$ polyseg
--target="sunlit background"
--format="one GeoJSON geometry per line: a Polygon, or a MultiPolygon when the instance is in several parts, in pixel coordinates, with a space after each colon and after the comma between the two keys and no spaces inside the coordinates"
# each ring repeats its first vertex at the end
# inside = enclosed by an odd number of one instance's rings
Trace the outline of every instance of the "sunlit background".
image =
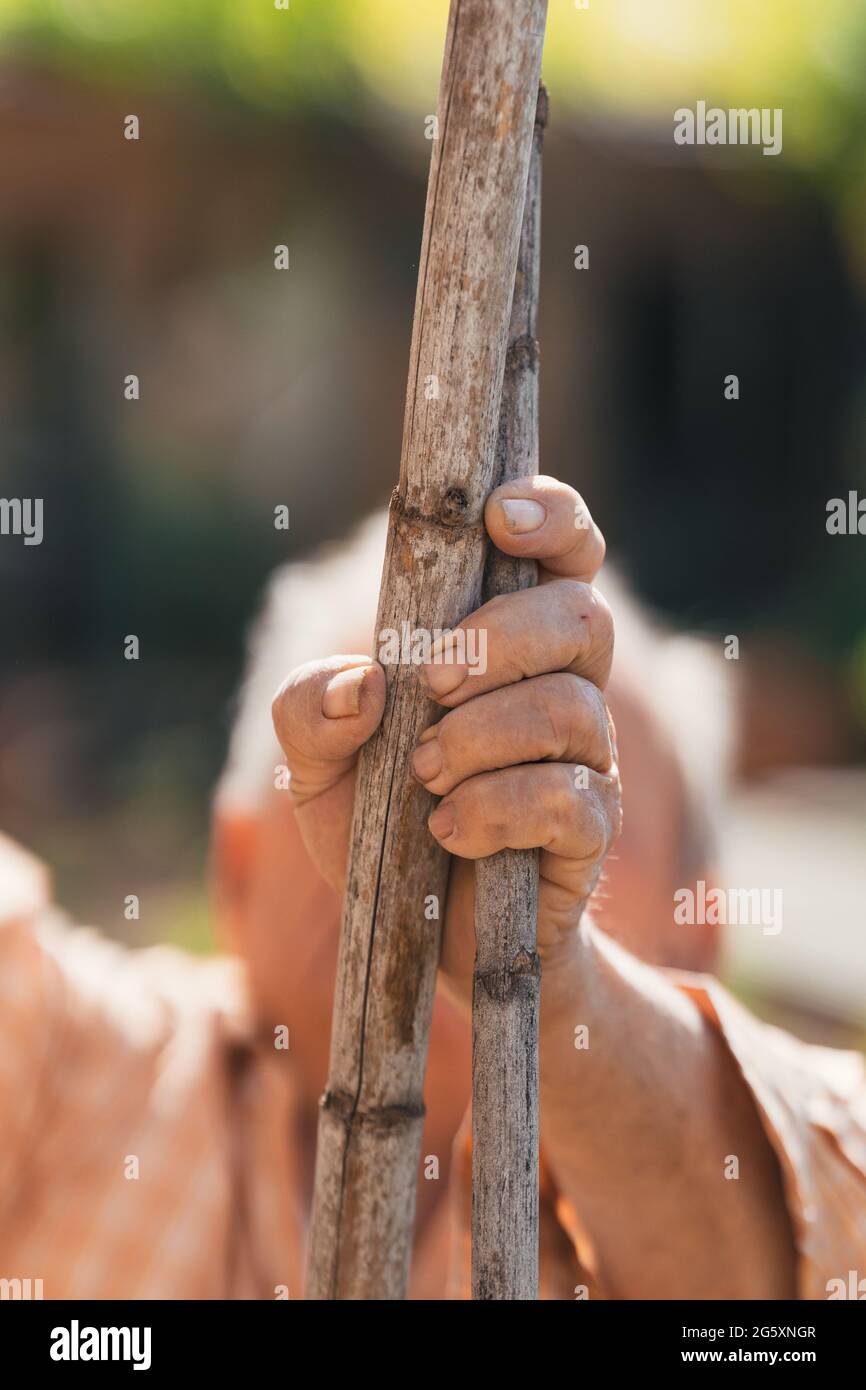
{"type": "MultiPolygon", "coordinates": [[[[42,547],[0,544],[0,825],[53,866],[59,899],[73,915],[133,941],[167,938],[209,949],[205,871],[209,793],[223,755],[246,627],[269,569],[344,528],[387,495],[397,471],[406,365],[429,154],[424,118],[434,112],[447,9],[442,0],[271,0],[0,0],[0,493],[51,497],[42,547]],[[124,634],[141,635],[141,661],[122,660],[124,634]],[[141,895],[141,922],[124,921],[123,898],[141,895]],[[275,504],[291,506],[290,531],[273,530],[275,504]],[[124,401],[123,377],[140,375],[141,400],[124,401]],[[290,247],[291,270],[274,272],[275,244],[290,247]],[[140,117],[140,141],[122,138],[127,114],[140,117]]],[[[827,536],[826,500],[866,486],[862,312],[866,261],[866,9],[856,0],[589,0],[551,0],[544,69],[553,107],[546,145],[541,319],[543,468],[581,487],[639,593],[672,622],[718,641],[735,632],[742,642],[735,680],[743,730],[738,789],[723,832],[728,880],[785,887],[785,944],[738,929],[727,970],[755,1006],[829,1040],[860,1037],[866,1021],[866,538],[827,536]],[[673,111],[696,104],[783,108],[784,152],[674,146],[673,111]],[[741,400],[725,402],[720,384],[730,371],[740,376],[741,400]],[[574,245],[590,246],[590,271],[574,270],[574,245]]]]}

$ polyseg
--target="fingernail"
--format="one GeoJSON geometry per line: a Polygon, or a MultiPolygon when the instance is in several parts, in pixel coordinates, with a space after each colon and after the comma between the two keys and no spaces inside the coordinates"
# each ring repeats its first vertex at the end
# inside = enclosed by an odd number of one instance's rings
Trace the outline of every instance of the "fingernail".
{"type": "Polygon", "coordinates": [[[428,829],[439,839],[445,839],[452,833],[455,823],[455,813],[453,804],[449,802],[442,802],[428,819],[428,829]]]}
{"type": "Polygon", "coordinates": [[[342,671],[333,676],[324,689],[322,700],[322,713],[326,718],[335,719],[359,714],[361,689],[365,677],[370,668],[365,666],[361,666],[342,671]]]}
{"type": "Polygon", "coordinates": [[[435,734],[428,739],[423,739],[416,748],[412,756],[411,763],[414,774],[420,781],[425,782],[431,781],[437,777],[442,769],[442,757],[440,743],[435,734]]]}
{"type": "Polygon", "coordinates": [[[465,640],[465,635],[452,632],[444,635],[435,641],[431,649],[432,661],[421,667],[422,677],[433,694],[440,697],[450,694],[461,684],[468,674],[468,669],[466,665],[453,659],[458,640],[465,640]]]}
{"type": "Polygon", "coordinates": [[[531,532],[538,529],[546,519],[546,510],[540,503],[527,499],[508,499],[500,503],[504,516],[506,528],[512,533],[519,534],[531,532]]]}
{"type": "Polygon", "coordinates": [[[424,680],[432,693],[438,697],[443,697],[451,693],[461,685],[466,677],[468,668],[464,665],[431,665],[421,668],[424,680]]]}

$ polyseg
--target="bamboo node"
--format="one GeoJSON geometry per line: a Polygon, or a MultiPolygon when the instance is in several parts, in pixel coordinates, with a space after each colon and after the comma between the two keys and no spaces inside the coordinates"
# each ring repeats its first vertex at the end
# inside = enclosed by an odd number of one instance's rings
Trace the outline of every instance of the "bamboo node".
{"type": "Polygon", "coordinates": [[[377,1107],[360,1107],[356,1096],[346,1091],[330,1091],[326,1090],[320,1099],[320,1110],[330,1114],[350,1133],[362,1128],[379,1132],[387,1132],[402,1129],[410,1129],[422,1122],[427,1112],[423,1104],[395,1104],[377,1107]]]}
{"type": "Polygon", "coordinates": [[[530,988],[535,988],[540,978],[541,970],[540,957],[535,953],[521,948],[507,967],[475,972],[474,983],[476,989],[480,987],[494,1001],[500,1003],[507,1002],[526,982],[530,988]]]}
{"type": "Polygon", "coordinates": [[[528,369],[537,370],[540,358],[540,352],[538,342],[532,334],[524,334],[512,341],[509,345],[506,357],[506,371],[523,370],[528,369]]]}
{"type": "Polygon", "coordinates": [[[446,491],[440,510],[440,521],[447,526],[455,526],[460,524],[469,505],[469,499],[467,494],[462,488],[452,487],[446,491]]]}
{"type": "Polygon", "coordinates": [[[389,509],[397,522],[412,530],[422,533],[432,528],[451,532],[458,528],[462,534],[468,537],[477,532],[486,535],[483,520],[470,520],[468,514],[470,507],[470,500],[466,490],[456,486],[446,490],[441,504],[435,513],[407,504],[398,487],[392,494],[389,509]]]}

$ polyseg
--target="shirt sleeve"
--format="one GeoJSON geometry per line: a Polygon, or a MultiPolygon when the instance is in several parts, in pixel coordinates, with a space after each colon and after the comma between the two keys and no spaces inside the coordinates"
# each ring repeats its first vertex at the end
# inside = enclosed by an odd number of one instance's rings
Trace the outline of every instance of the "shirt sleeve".
{"type": "Polygon", "coordinates": [[[48,902],[47,877],[35,862],[29,888],[23,871],[16,878],[0,839],[0,1270],[38,1270],[48,1298],[271,1298],[283,1284],[294,1292],[302,1287],[303,1227],[291,1055],[254,1036],[242,968],[233,960],[192,958],[168,946],[133,949],[69,922],[48,902]]]}
{"type": "Polygon", "coordinates": [[[207,1077],[217,1109],[220,1059],[232,1039],[246,1040],[249,1030],[245,997],[235,963],[221,960],[195,960],[172,948],[158,947],[133,951],[87,928],[71,926],[51,904],[49,876],[37,860],[0,836],[0,1212],[7,1211],[37,1157],[60,1154],[99,1118],[104,1131],[123,1106],[150,1105],[166,1115],[172,1114],[171,1093],[190,1127],[189,1089],[204,1091],[207,1077]]]}
{"type": "MultiPolygon", "coordinates": [[[[711,977],[664,971],[674,984],[691,998],[723,1040],[751,1094],[768,1139],[778,1159],[798,1256],[798,1296],[805,1300],[866,1296],[866,1060],[858,1053],[803,1044],[781,1030],[758,1021],[711,977]]],[[[592,1276],[593,1257],[576,1212],[555,1190],[542,1154],[540,1204],[540,1298],[605,1298],[592,1276]]],[[[471,1133],[468,1115],[455,1145],[451,1297],[469,1297],[471,1194],[471,1133]]]]}
{"type": "Polygon", "coordinates": [[[30,1133],[38,1125],[54,1043],[58,989],[56,974],[43,958],[29,928],[49,899],[48,877],[39,862],[0,835],[0,1137],[0,1200],[12,1191],[30,1133]]]}
{"type": "Polygon", "coordinates": [[[778,1160],[797,1249],[799,1298],[810,1300],[859,1296],[866,1294],[866,1059],[859,1053],[805,1044],[779,1029],[757,1020],[711,977],[672,975],[675,984],[690,996],[723,1039],[752,1096],[765,1131],[778,1160]]]}

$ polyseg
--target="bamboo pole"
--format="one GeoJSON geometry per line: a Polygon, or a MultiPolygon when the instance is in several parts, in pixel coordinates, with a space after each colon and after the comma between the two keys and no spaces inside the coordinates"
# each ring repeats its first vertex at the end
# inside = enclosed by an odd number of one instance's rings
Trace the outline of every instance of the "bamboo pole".
{"type": "MultiPolygon", "coordinates": [[[[452,627],[479,605],[485,552],[483,506],[494,476],[501,387],[536,104],[547,0],[452,0],[438,104],[438,134],[431,163],[413,328],[399,483],[392,497],[377,624],[377,655],[383,634],[402,631],[403,622],[427,631],[452,627]]],[[[360,755],[333,1013],[329,1075],[320,1110],[306,1296],[318,1299],[402,1298],[407,1286],[424,1109],[422,1093],[449,860],[425,828],[433,799],[411,776],[408,761],[422,731],[439,711],[424,695],[411,664],[386,664],[388,687],[383,723],[360,755]]]]}
{"type": "MultiPolygon", "coordinates": [[[[475,895],[476,960],[473,979],[472,1148],[472,1295],[474,1300],[530,1300],[538,1298],[538,1026],[540,967],[536,949],[538,851],[505,850],[476,864],[475,895]]],[[[500,414],[496,484],[538,472],[538,346],[536,334],[539,279],[542,141],[547,118],[547,94],[540,88],[510,323],[500,414]]],[[[483,600],[535,584],[537,566],[490,548],[483,583],[483,600]]]]}

